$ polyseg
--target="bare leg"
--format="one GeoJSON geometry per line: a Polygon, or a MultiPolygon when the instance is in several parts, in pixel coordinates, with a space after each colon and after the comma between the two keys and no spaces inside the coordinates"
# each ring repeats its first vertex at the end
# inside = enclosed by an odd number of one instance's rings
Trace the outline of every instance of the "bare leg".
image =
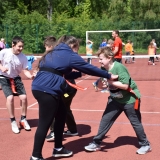
{"type": "Polygon", "coordinates": [[[27,112],[27,104],[28,106],[27,97],[26,95],[21,95],[19,96],[20,100],[21,110],[21,115],[26,116],[27,112]]]}
{"type": "Polygon", "coordinates": [[[11,118],[15,117],[14,112],[14,97],[15,96],[11,95],[7,97],[6,106],[7,107],[10,118],[11,118]]]}

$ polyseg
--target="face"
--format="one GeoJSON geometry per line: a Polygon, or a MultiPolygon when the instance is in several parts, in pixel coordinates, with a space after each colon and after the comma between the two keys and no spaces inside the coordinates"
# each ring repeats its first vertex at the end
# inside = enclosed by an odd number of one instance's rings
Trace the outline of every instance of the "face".
{"type": "Polygon", "coordinates": [[[116,35],[115,31],[112,32],[112,37],[115,39],[117,37],[117,33],[116,35]]]}
{"type": "Polygon", "coordinates": [[[73,51],[74,52],[78,53],[79,48],[79,44],[77,45],[72,47],[71,45],[71,47],[73,51]]]}
{"type": "Polygon", "coordinates": [[[47,51],[51,51],[53,48],[53,46],[51,46],[45,45],[46,52],[47,51]]]}
{"type": "Polygon", "coordinates": [[[101,65],[101,67],[103,67],[107,69],[109,68],[109,63],[110,65],[111,58],[107,58],[103,55],[105,54],[100,54],[99,57],[99,62],[101,65]]]}
{"type": "Polygon", "coordinates": [[[18,55],[19,54],[22,52],[24,45],[22,42],[18,42],[16,45],[12,44],[12,47],[14,54],[18,55]]]}

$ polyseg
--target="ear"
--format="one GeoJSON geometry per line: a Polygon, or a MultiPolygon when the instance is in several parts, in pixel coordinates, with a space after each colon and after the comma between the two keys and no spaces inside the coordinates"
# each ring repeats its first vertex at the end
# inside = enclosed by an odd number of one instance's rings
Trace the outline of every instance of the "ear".
{"type": "Polygon", "coordinates": [[[15,46],[12,42],[12,47],[14,47],[15,46]]]}

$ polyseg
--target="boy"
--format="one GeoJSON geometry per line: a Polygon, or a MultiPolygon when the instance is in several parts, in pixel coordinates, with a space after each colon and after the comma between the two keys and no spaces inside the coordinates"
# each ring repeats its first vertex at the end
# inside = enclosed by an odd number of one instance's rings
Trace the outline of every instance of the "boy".
{"type": "Polygon", "coordinates": [[[102,67],[104,67],[107,71],[112,73],[113,74],[118,74],[118,78],[116,81],[112,81],[108,80],[108,84],[110,92],[110,96],[108,97],[108,101],[107,106],[103,114],[100,124],[99,128],[98,133],[93,139],[93,142],[91,143],[87,146],[85,146],[85,150],[90,151],[95,151],[100,150],[100,145],[104,137],[120,114],[124,111],[126,115],[133,127],[138,139],[141,148],[136,151],[137,154],[145,154],[150,151],[151,151],[151,149],[149,141],[148,141],[141,122],[140,103],[140,93],[135,82],[131,79],[129,74],[128,71],[125,66],[120,63],[116,61],[113,61],[114,54],[110,48],[109,47],[105,47],[100,49],[99,48],[98,54],[99,58],[99,62],[100,62],[102,67]]]}
{"type": "Polygon", "coordinates": [[[3,91],[6,98],[6,104],[9,114],[11,122],[11,127],[13,132],[17,134],[20,132],[19,128],[16,121],[14,111],[14,96],[19,96],[21,103],[22,101],[21,111],[21,115],[20,126],[24,127],[25,130],[31,130],[31,129],[26,119],[27,109],[27,99],[26,92],[24,86],[24,85],[19,74],[23,71],[26,76],[30,79],[33,79],[34,77],[28,70],[28,65],[27,67],[28,62],[26,57],[22,52],[24,44],[24,42],[21,37],[15,36],[12,41],[12,48],[7,49],[3,49],[0,53],[0,81],[2,88],[3,91]]]}

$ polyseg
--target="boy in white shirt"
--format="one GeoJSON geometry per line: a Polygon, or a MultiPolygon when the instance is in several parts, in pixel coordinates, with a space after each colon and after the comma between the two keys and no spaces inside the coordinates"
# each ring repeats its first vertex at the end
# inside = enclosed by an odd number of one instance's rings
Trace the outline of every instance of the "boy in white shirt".
{"type": "Polygon", "coordinates": [[[28,61],[26,56],[22,53],[21,53],[23,49],[24,43],[23,39],[17,36],[13,38],[12,43],[12,48],[0,50],[0,81],[2,88],[3,91],[6,98],[6,104],[9,114],[11,121],[11,125],[12,131],[16,134],[20,132],[19,128],[16,121],[14,113],[14,96],[19,96],[21,103],[22,101],[21,112],[21,117],[20,124],[21,128],[23,126],[25,130],[31,130],[31,129],[26,119],[27,109],[27,99],[26,92],[24,86],[24,85],[19,74],[23,71],[26,76],[30,79],[33,79],[34,77],[28,70],[28,61]]]}

